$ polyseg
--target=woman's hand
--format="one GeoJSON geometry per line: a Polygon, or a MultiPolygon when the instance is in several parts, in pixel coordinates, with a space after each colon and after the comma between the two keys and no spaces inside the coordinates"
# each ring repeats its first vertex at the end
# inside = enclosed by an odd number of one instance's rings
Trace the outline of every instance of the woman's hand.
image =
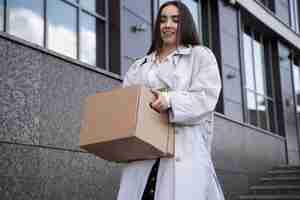
{"type": "Polygon", "coordinates": [[[168,102],[166,98],[162,93],[163,92],[160,92],[156,90],[151,90],[151,91],[154,95],[155,96],[155,100],[154,101],[150,103],[151,108],[160,113],[165,112],[167,111],[169,107],[168,102]]]}

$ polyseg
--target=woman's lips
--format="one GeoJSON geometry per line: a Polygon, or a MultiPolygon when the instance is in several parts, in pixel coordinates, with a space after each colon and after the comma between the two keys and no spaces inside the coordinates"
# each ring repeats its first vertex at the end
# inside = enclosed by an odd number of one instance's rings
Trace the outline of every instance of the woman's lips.
{"type": "Polygon", "coordinates": [[[165,31],[164,33],[163,31],[163,35],[168,37],[174,35],[174,32],[169,31],[165,31]]]}

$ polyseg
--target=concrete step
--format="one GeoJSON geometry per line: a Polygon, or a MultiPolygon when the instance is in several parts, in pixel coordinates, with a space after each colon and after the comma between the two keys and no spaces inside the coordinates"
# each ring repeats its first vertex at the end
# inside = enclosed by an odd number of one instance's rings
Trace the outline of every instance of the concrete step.
{"type": "Polygon", "coordinates": [[[292,169],[288,170],[284,169],[278,169],[276,170],[271,170],[267,172],[267,175],[270,176],[274,177],[275,176],[299,176],[300,178],[300,168],[299,170],[297,169],[292,169]]]}
{"type": "Polygon", "coordinates": [[[300,195],[243,195],[239,196],[239,199],[254,200],[300,200],[300,195]]]}
{"type": "Polygon", "coordinates": [[[260,178],[262,185],[300,185],[300,176],[282,176],[278,177],[266,177],[260,178]]]}
{"type": "Polygon", "coordinates": [[[250,193],[253,194],[265,195],[278,194],[286,195],[287,194],[300,195],[300,185],[260,185],[258,186],[251,186],[250,189],[250,193]]]}
{"type": "Polygon", "coordinates": [[[300,165],[281,165],[277,166],[271,169],[274,170],[279,170],[277,169],[281,170],[283,169],[284,170],[300,170],[300,165]]]}

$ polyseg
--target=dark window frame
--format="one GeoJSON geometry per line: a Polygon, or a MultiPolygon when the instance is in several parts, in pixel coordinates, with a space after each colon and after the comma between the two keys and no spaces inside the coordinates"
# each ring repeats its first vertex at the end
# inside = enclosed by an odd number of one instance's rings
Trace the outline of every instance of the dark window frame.
{"type": "Polygon", "coordinates": [[[300,4],[299,0],[298,3],[296,0],[297,7],[294,2],[291,2],[291,0],[288,0],[289,23],[290,28],[294,31],[299,34],[300,32],[300,9],[299,2],[300,4]]]}
{"type": "MultiPolygon", "coordinates": [[[[110,43],[111,43],[109,34],[110,28],[110,14],[109,9],[110,9],[109,5],[110,1],[109,0],[105,0],[105,14],[104,16],[94,11],[88,9],[82,6],[78,0],[74,1],[68,0],[58,0],[69,5],[73,6],[76,10],[76,41],[77,39],[76,46],[76,58],[73,58],[66,55],[50,49],[48,47],[48,20],[47,13],[48,15],[47,5],[49,0],[41,0],[43,4],[43,41],[42,45],[37,45],[40,47],[50,52],[52,51],[59,55],[62,55],[62,57],[66,57],[69,59],[75,60],[78,63],[82,63],[91,67],[99,68],[114,74],[120,77],[121,65],[120,67],[121,59],[120,57],[116,59],[114,56],[114,62],[116,66],[110,66],[112,60],[110,57],[111,48],[110,43]],[[91,16],[96,18],[96,20],[102,20],[105,24],[105,66],[101,66],[93,65],[87,63],[80,60],[80,13],[82,12],[86,13],[91,16]]],[[[4,0],[4,18],[3,31],[4,33],[10,35],[7,30],[8,30],[9,24],[7,16],[8,14],[7,0],[4,0]]],[[[21,40],[20,41],[24,40],[25,43],[29,44],[33,44],[35,47],[37,44],[19,37],[15,37],[21,40]]],[[[120,51],[120,44],[113,49],[120,51]]],[[[120,38],[120,33],[118,33],[118,38],[120,38]]],[[[118,21],[120,27],[120,20],[116,20],[118,21]]],[[[117,54],[120,55],[120,52],[117,54]]],[[[119,10],[120,12],[120,7],[119,10]]]]}
{"type": "Polygon", "coordinates": [[[241,65],[242,90],[243,106],[243,112],[244,122],[273,133],[278,135],[278,126],[277,109],[276,90],[274,82],[274,64],[272,52],[271,41],[266,37],[265,37],[263,33],[257,31],[253,28],[248,26],[245,24],[241,23],[240,29],[241,29],[240,33],[241,65]],[[257,92],[255,70],[255,63],[253,41],[258,33],[259,37],[259,41],[262,46],[263,50],[263,65],[265,74],[264,79],[264,86],[265,94],[260,94],[262,93],[257,92]],[[246,87],[246,81],[244,51],[244,40],[243,38],[245,33],[245,29],[249,29],[250,33],[251,43],[252,59],[253,66],[252,67],[253,71],[254,83],[254,91],[246,87]],[[247,109],[248,103],[247,96],[247,92],[251,92],[255,96],[256,110],[256,115],[257,125],[250,124],[250,118],[247,109]],[[259,96],[263,97],[266,102],[266,109],[265,113],[266,117],[267,127],[266,129],[262,128],[261,123],[260,116],[257,110],[258,103],[256,98],[259,96]],[[271,126],[272,126],[270,117],[269,102],[273,104],[272,108],[273,112],[272,114],[273,120],[273,130],[271,130],[271,126]],[[268,91],[268,84],[267,79],[270,75],[271,81],[270,85],[272,96],[269,96],[268,91]],[[267,70],[267,65],[271,69],[267,70]],[[267,71],[269,71],[269,75],[267,75],[267,71]]]}
{"type": "MultiPolygon", "coordinates": [[[[297,63],[296,66],[299,71],[299,77],[300,75],[300,54],[298,57],[293,50],[292,52],[291,50],[291,55],[292,61],[291,59],[292,74],[291,79],[292,77],[293,94],[294,102],[294,112],[296,116],[295,115],[296,122],[296,126],[298,133],[300,130],[300,116],[298,116],[297,109],[298,103],[300,107],[300,100],[298,99],[297,98],[296,94],[295,79],[293,71],[294,70],[294,66],[295,62],[297,63]]],[[[300,82],[300,79],[299,80],[300,82]]]]}
{"type": "Polygon", "coordinates": [[[262,4],[262,5],[268,9],[273,12],[275,12],[275,5],[274,0],[258,0],[258,2],[262,4]]]}

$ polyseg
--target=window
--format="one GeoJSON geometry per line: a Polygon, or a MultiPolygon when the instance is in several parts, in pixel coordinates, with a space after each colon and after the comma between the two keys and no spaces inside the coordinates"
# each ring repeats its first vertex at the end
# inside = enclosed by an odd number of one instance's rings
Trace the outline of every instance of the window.
{"type": "Polygon", "coordinates": [[[0,0],[0,31],[3,31],[4,29],[4,0],[0,0]]]}
{"type": "Polygon", "coordinates": [[[73,58],[77,58],[77,41],[76,32],[77,34],[76,27],[77,21],[76,12],[76,8],[71,5],[64,2],[60,0],[52,0],[48,2],[47,7],[48,31],[47,36],[48,34],[47,42],[48,48],[55,51],[73,58]]]}
{"type": "Polygon", "coordinates": [[[169,1],[170,0],[159,0],[159,4],[160,6],[169,1]]]}
{"type": "Polygon", "coordinates": [[[103,53],[100,52],[105,52],[105,42],[104,37],[98,37],[101,36],[105,36],[105,23],[90,15],[84,12],[82,12],[80,17],[81,21],[80,30],[80,60],[89,64],[98,66],[103,67],[105,66],[105,58],[103,53]]]}
{"type": "Polygon", "coordinates": [[[246,27],[243,34],[244,60],[244,78],[245,76],[244,86],[245,100],[246,98],[245,107],[246,121],[251,124],[258,127],[275,132],[275,107],[273,91],[273,82],[271,66],[267,62],[267,57],[265,45],[266,45],[263,36],[246,27]]]}
{"type": "Polygon", "coordinates": [[[95,12],[103,16],[105,16],[105,1],[101,0],[102,1],[96,0],[80,0],[80,3],[83,7],[84,8],[90,11],[95,12]]]}
{"type": "Polygon", "coordinates": [[[198,1],[192,0],[182,0],[182,1],[189,9],[192,15],[196,26],[199,31],[199,12],[198,1]]]}
{"type": "Polygon", "coordinates": [[[8,33],[34,43],[42,46],[44,40],[43,36],[44,32],[43,11],[43,0],[29,0],[25,1],[21,0],[7,0],[8,17],[7,15],[8,21],[8,25],[7,29],[8,33]]]}
{"type": "Polygon", "coordinates": [[[300,59],[295,59],[293,65],[293,74],[294,86],[295,102],[297,116],[299,128],[300,128],[300,61],[299,61],[300,59]]]}
{"type": "Polygon", "coordinates": [[[298,8],[299,10],[298,3],[299,3],[298,0],[289,0],[289,4],[290,20],[290,25],[292,29],[299,33],[299,17],[298,8]]]}
{"type": "Polygon", "coordinates": [[[120,8],[120,4],[118,0],[111,1],[105,0],[21,0],[0,0],[0,31],[4,31],[10,34],[25,40],[39,45],[71,58],[80,60],[80,61],[115,73],[120,74],[120,8]],[[114,58],[111,60],[109,54],[113,54],[114,58]],[[5,4],[7,1],[7,7],[5,4]]]}
{"type": "Polygon", "coordinates": [[[259,2],[260,2],[266,7],[272,11],[274,12],[274,0],[259,0],[259,2]]]}

